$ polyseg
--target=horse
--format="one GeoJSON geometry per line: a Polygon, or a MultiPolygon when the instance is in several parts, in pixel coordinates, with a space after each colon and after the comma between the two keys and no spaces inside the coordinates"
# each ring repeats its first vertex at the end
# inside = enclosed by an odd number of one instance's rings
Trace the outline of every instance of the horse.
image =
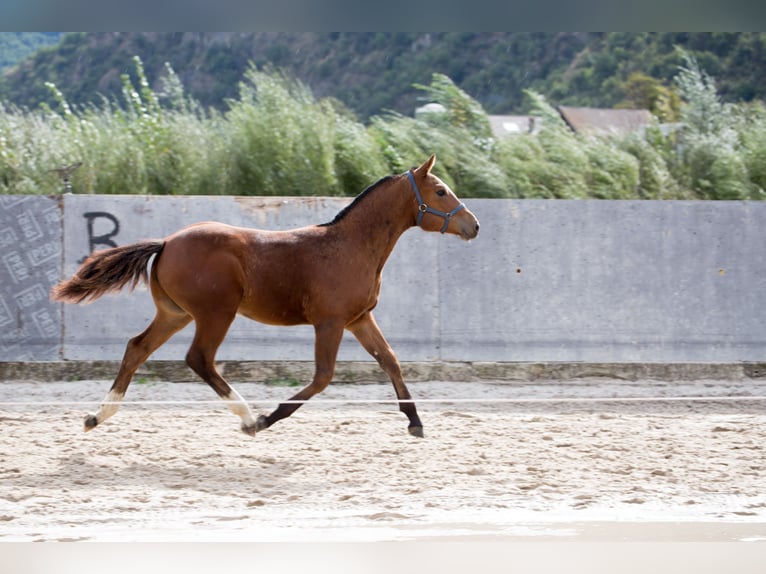
{"type": "Polygon", "coordinates": [[[86,433],[115,414],[137,369],[173,335],[194,320],[195,334],[184,360],[200,376],[241,420],[241,431],[252,436],[291,415],[301,404],[326,388],[333,378],[338,350],[345,330],[351,332],[392,381],[400,411],[407,416],[409,434],[423,438],[423,426],[404,381],[398,360],[373,317],[381,286],[381,272],[400,235],[415,225],[426,231],[457,235],[465,241],[476,237],[480,228],[477,218],[432,171],[435,154],[426,161],[402,174],[390,175],[369,186],[327,223],[286,230],[267,230],[237,227],[218,222],[194,223],[160,240],[147,240],[94,252],[84,261],[72,277],[51,288],[51,300],[69,303],[90,302],[105,294],[147,282],[157,310],[154,318],[143,332],[129,340],[115,380],[96,414],[88,414],[83,422],[86,433]],[[312,381],[287,401],[279,404],[270,414],[255,417],[247,403],[216,369],[215,354],[237,314],[266,324],[283,326],[311,324],[315,333],[315,369],[312,381]]]}

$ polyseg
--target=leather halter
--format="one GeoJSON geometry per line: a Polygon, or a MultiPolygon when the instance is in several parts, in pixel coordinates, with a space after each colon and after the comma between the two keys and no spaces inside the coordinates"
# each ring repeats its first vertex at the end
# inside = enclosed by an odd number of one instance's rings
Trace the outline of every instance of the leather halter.
{"type": "Polygon", "coordinates": [[[462,202],[451,211],[449,212],[445,212],[429,207],[423,200],[411,170],[407,172],[408,176],[414,191],[419,205],[418,208],[417,225],[420,226],[423,217],[426,212],[444,218],[444,224],[440,230],[443,235],[445,233],[453,216],[466,207],[462,202]]]}

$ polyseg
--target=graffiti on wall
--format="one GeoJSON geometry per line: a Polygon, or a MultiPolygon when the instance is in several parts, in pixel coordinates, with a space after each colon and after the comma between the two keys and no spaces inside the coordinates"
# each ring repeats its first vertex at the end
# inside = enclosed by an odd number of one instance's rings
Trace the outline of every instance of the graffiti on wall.
{"type": "Polygon", "coordinates": [[[61,212],[56,199],[34,196],[0,196],[0,360],[52,360],[60,357],[61,319],[58,306],[48,300],[50,287],[60,279],[61,263],[61,212]]]}
{"type": "MultiPolygon", "coordinates": [[[[89,249],[88,255],[95,251],[118,246],[114,239],[119,234],[120,228],[120,223],[118,218],[109,212],[97,211],[83,213],[86,223],[86,227],[89,249]]],[[[78,260],[78,263],[83,263],[87,255],[78,260]]]]}

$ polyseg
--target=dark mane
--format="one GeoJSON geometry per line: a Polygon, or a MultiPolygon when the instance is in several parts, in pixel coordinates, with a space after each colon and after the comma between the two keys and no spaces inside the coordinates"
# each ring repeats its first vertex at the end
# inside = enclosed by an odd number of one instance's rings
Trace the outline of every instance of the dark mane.
{"type": "Polygon", "coordinates": [[[321,224],[319,226],[324,227],[334,225],[343,219],[351,211],[366,197],[379,187],[395,178],[395,175],[389,175],[372,184],[362,192],[356,196],[354,200],[337,214],[332,221],[321,224]]]}

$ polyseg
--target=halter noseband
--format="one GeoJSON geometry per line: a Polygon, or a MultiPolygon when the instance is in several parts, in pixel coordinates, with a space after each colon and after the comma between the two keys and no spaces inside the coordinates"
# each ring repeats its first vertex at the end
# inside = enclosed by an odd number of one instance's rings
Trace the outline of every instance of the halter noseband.
{"type": "Polygon", "coordinates": [[[443,235],[447,229],[452,217],[460,211],[466,208],[462,202],[451,211],[447,213],[427,206],[422,198],[412,172],[408,170],[407,174],[408,176],[414,191],[419,205],[418,208],[417,225],[420,226],[423,217],[425,213],[430,213],[438,216],[444,218],[444,224],[440,230],[443,235]]]}

